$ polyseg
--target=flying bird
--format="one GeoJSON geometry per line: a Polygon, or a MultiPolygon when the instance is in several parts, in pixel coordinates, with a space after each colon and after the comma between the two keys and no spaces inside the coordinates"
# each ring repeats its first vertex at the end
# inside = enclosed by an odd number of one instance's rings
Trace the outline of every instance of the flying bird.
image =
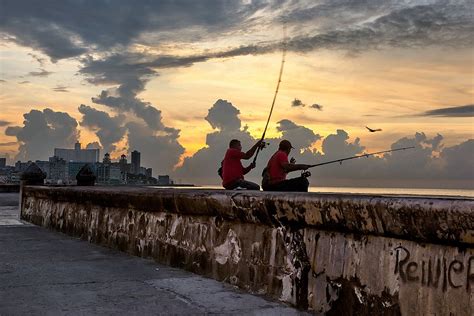
{"type": "Polygon", "coordinates": [[[381,130],[383,129],[378,128],[380,129],[372,129],[366,126],[365,127],[371,132],[383,131],[381,130]]]}

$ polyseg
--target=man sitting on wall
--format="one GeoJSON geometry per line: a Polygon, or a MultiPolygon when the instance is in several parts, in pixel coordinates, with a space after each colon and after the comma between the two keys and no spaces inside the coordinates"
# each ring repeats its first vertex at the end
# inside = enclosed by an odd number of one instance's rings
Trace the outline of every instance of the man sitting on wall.
{"type": "Polygon", "coordinates": [[[226,152],[224,159],[222,162],[222,184],[225,189],[232,190],[238,188],[242,188],[252,190],[260,190],[260,186],[258,184],[244,180],[244,175],[246,174],[255,167],[255,163],[252,163],[248,166],[244,168],[241,163],[241,159],[249,160],[254,155],[258,147],[263,143],[260,139],[251,149],[246,152],[242,152],[242,146],[239,140],[234,139],[230,141],[229,148],[226,152]]]}
{"type": "Polygon", "coordinates": [[[279,149],[270,159],[262,175],[263,176],[262,185],[264,191],[283,191],[304,192],[308,192],[309,183],[306,177],[302,176],[286,180],[287,173],[294,171],[308,169],[311,165],[301,164],[296,164],[288,161],[288,156],[292,148],[293,148],[291,144],[288,140],[282,140],[279,145],[279,149]]]}

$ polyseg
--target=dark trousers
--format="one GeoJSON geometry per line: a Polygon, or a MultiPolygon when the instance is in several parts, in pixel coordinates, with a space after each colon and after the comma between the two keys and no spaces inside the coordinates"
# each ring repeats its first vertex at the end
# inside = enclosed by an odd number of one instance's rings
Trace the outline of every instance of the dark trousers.
{"type": "Polygon", "coordinates": [[[299,178],[295,178],[286,180],[273,184],[269,184],[264,186],[263,189],[265,191],[277,191],[300,192],[308,192],[309,182],[306,177],[297,177],[299,178]]]}
{"type": "Polygon", "coordinates": [[[260,190],[260,186],[257,184],[249,181],[243,180],[238,180],[226,186],[225,189],[229,190],[233,190],[239,187],[243,189],[252,190],[260,190]]]}

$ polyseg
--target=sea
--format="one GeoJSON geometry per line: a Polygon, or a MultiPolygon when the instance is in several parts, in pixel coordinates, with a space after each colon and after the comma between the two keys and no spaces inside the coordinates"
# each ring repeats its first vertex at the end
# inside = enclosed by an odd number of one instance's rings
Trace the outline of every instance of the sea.
{"type": "MultiPolygon", "coordinates": [[[[411,188],[384,188],[362,187],[310,187],[308,192],[323,193],[341,193],[364,194],[380,194],[403,195],[410,195],[433,196],[455,197],[474,198],[474,190],[464,189],[445,189],[411,188]]],[[[210,185],[201,185],[192,187],[194,189],[222,189],[222,186],[210,185]]],[[[178,188],[191,188],[189,187],[175,187],[178,188]]]]}

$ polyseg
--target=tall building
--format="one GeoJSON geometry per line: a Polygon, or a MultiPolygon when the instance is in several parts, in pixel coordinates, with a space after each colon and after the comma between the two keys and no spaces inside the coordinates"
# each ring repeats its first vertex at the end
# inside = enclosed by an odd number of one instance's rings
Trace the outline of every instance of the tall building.
{"type": "Polygon", "coordinates": [[[99,161],[99,157],[100,151],[99,149],[81,149],[81,144],[78,142],[76,142],[73,150],[72,149],[54,148],[54,156],[61,158],[68,162],[72,161],[73,162],[84,162],[95,163],[99,161]]]}
{"type": "Polygon", "coordinates": [[[0,158],[0,168],[5,168],[6,166],[6,158],[0,158]]]}
{"type": "Polygon", "coordinates": [[[136,175],[140,173],[140,152],[139,152],[136,150],[134,150],[131,154],[131,173],[136,175]]]}
{"type": "Polygon", "coordinates": [[[49,166],[50,172],[48,176],[48,179],[58,182],[60,181],[64,183],[67,179],[68,170],[67,169],[67,161],[59,157],[54,156],[49,158],[49,166]]]}

